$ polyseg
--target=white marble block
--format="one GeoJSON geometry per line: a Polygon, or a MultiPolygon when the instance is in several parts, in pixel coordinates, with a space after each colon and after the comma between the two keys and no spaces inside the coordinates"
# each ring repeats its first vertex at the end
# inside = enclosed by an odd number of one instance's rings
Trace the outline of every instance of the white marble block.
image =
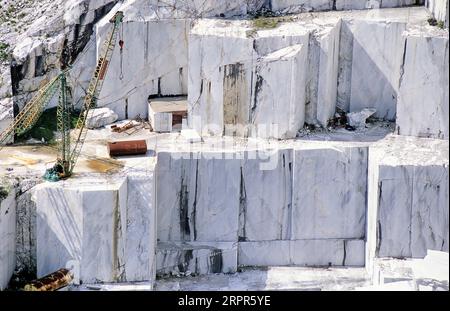
{"type": "Polygon", "coordinates": [[[367,148],[354,146],[322,147],[306,146],[294,149],[293,181],[292,239],[328,239],[332,238],[339,239],[360,239],[365,237],[365,230],[367,170],[367,148]]]}
{"type": "Polygon", "coordinates": [[[127,175],[127,203],[126,212],[127,218],[125,234],[125,253],[124,257],[125,269],[125,276],[126,280],[141,281],[155,280],[155,267],[156,261],[155,257],[156,241],[156,203],[155,199],[156,195],[154,177],[154,171],[146,171],[144,172],[132,172],[127,175]]]}
{"type": "Polygon", "coordinates": [[[237,241],[238,235],[240,163],[239,159],[224,159],[231,155],[225,152],[180,153],[174,152],[170,153],[164,152],[159,152],[156,170],[158,233],[158,240],[163,242],[172,241],[221,242],[230,242],[237,241]]]}
{"type": "Polygon", "coordinates": [[[304,240],[290,240],[268,241],[244,242],[239,243],[238,266],[271,266],[278,265],[285,266],[289,265],[306,266],[364,266],[365,261],[364,254],[364,240],[325,239],[308,239],[304,240]]]}
{"type": "Polygon", "coordinates": [[[215,273],[235,273],[237,270],[237,243],[231,242],[211,242],[207,243],[201,242],[191,242],[187,243],[179,242],[159,242],[156,253],[157,261],[157,275],[162,276],[173,273],[191,273],[197,275],[215,273]]]}
{"type": "Polygon", "coordinates": [[[390,120],[395,120],[396,114],[396,108],[398,93],[398,86],[401,73],[401,67],[403,59],[404,43],[405,39],[402,35],[406,28],[406,23],[355,20],[350,26],[353,36],[353,48],[350,105],[350,112],[360,111],[365,108],[374,108],[377,110],[376,117],[383,118],[390,120]]]}
{"type": "Polygon", "coordinates": [[[40,184],[34,188],[33,199],[36,203],[37,213],[36,237],[37,261],[37,275],[40,277],[64,267],[73,267],[80,281],[88,283],[154,280],[154,249],[155,245],[154,222],[154,205],[152,205],[152,175],[147,177],[130,176],[128,181],[118,175],[115,180],[73,179],[53,184],[49,183],[40,184]]]}
{"type": "Polygon", "coordinates": [[[403,66],[403,73],[400,80],[399,99],[397,109],[397,119],[396,126],[398,134],[423,137],[428,137],[449,139],[449,46],[448,33],[443,32],[438,36],[432,36],[424,34],[410,34],[406,36],[405,58],[403,66]]]}
{"type": "Polygon", "coordinates": [[[368,217],[366,257],[369,262],[375,257],[418,258],[423,258],[428,250],[449,251],[449,226],[448,219],[449,215],[448,152],[448,141],[392,136],[371,147],[369,152],[368,191],[368,217]]]}
{"type": "Polygon", "coordinates": [[[235,136],[245,136],[252,135],[265,138],[294,138],[304,122],[304,107],[306,99],[305,88],[307,70],[307,58],[309,31],[300,24],[283,24],[276,30],[256,30],[250,22],[241,21],[201,20],[193,28],[190,36],[189,47],[189,126],[197,131],[203,136],[211,135],[216,136],[228,135],[235,136]]]}
{"type": "Polygon", "coordinates": [[[189,92],[188,96],[189,110],[188,120],[190,127],[194,129],[202,136],[207,135],[222,136],[224,132],[224,126],[229,122],[248,124],[248,113],[251,96],[251,63],[253,56],[252,40],[246,36],[247,27],[240,22],[231,22],[228,26],[221,21],[211,20],[200,20],[192,30],[189,39],[189,92]]]}
{"type": "MultiPolygon", "coordinates": [[[[292,149],[277,150],[273,157],[275,165],[266,170],[263,163],[266,161],[258,159],[249,159],[247,154],[241,165],[239,212],[239,241],[256,241],[290,239],[292,204],[292,170],[293,166],[292,149]]],[[[269,158],[270,154],[266,154],[264,158],[269,158]]]]}
{"type": "Polygon", "coordinates": [[[254,99],[251,105],[250,122],[255,125],[255,136],[263,138],[275,138],[280,139],[295,138],[299,130],[303,127],[305,120],[306,85],[307,67],[307,46],[298,44],[283,48],[267,55],[261,58],[256,65],[255,74],[256,81],[254,99]]]}
{"type": "Polygon", "coordinates": [[[187,104],[186,97],[166,97],[164,98],[157,98],[149,100],[148,109],[149,113],[148,118],[154,132],[171,132],[173,127],[173,113],[180,113],[187,114],[187,104]]]}
{"type": "MultiPolygon", "coordinates": [[[[0,291],[7,287],[16,266],[16,241],[15,243],[16,235],[16,202],[14,189],[10,189],[6,197],[0,197],[0,291]]],[[[6,189],[9,189],[8,185],[6,189]]]]}
{"type": "Polygon", "coordinates": [[[321,32],[325,33],[319,36],[319,69],[317,101],[317,120],[322,126],[326,127],[329,119],[333,117],[336,111],[338,80],[340,35],[342,22],[340,21],[333,27],[329,27],[321,32]]]}

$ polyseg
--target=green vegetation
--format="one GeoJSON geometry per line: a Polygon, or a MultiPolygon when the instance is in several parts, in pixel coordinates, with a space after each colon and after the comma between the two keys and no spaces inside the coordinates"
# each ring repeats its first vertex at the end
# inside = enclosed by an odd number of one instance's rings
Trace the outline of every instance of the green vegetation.
{"type": "Polygon", "coordinates": [[[437,23],[437,27],[442,28],[440,29],[444,29],[445,26],[443,21],[438,21],[437,23]]]}
{"type": "Polygon", "coordinates": [[[9,58],[8,47],[9,49],[9,44],[8,44],[1,42],[0,43],[0,61],[5,61],[9,58]]]}
{"type": "Polygon", "coordinates": [[[274,17],[260,17],[253,20],[253,27],[257,29],[270,29],[277,28],[279,24],[282,21],[278,18],[274,17]]]}
{"type": "MultiPolygon", "coordinates": [[[[29,131],[16,139],[19,141],[25,141],[31,138],[35,139],[40,140],[44,139],[46,143],[51,144],[55,144],[55,133],[57,130],[57,108],[52,108],[47,110],[43,113],[34,127],[29,131]]],[[[73,111],[71,118],[71,128],[74,129],[78,119],[79,113],[78,111],[73,111]]]]}
{"type": "Polygon", "coordinates": [[[248,32],[247,36],[251,37],[256,34],[258,30],[270,29],[274,29],[278,27],[281,23],[286,22],[290,22],[294,20],[292,16],[282,16],[278,17],[266,16],[257,16],[259,17],[255,17],[252,21],[253,28],[252,30],[248,32]]]}
{"type": "Polygon", "coordinates": [[[6,184],[5,181],[0,181],[0,202],[5,199],[6,199],[10,191],[10,189],[9,187],[4,184],[6,184]]]}

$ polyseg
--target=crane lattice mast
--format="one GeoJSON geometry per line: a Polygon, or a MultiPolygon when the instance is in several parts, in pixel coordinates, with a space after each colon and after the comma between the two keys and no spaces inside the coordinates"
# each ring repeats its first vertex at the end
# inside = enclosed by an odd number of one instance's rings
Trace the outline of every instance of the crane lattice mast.
{"type": "Polygon", "coordinates": [[[75,129],[76,133],[73,147],[71,144],[72,140],[70,136],[71,120],[71,108],[69,104],[68,93],[69,95],[66,76],[68,69],[62,72],[38,90],[37,94],[31,99],[19,113],[12,124],[4,131],[0,133],[0,149],[9,139],[15,135],[22,135],[31,129],[35,125],[50,101],[59,89],[59,98],[57,110],[57,129],[61,136],[58,146],[59,154],[56,165],[47,171],[43,178],[53,181],[70,177],[72,174],[87,135],[86,121],[90,110],[96,106],[98,97],[101,91],[108,67],[117,39],[119,27],[123,20],[123,12],[118,11],[110,21],[113,25],[102,47],[100,55],[93,75],[88,86],[79,117],[75,129]]]}

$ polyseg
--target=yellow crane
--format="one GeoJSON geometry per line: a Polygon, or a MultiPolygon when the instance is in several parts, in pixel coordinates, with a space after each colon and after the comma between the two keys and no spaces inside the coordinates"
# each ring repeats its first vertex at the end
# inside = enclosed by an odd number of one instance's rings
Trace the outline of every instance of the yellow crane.
{"type": "MultiPolygon", "coordinates": [[[[96,67],[89,83],[78,120],[75,129],[75,139],[73,144],[71,144],[70,130],[70,124],[71,114],[67,96],[68,96],[67,88],[66,75],[70,69],[64,71],[44,85],[37,93],[24,107],[15,118],[14,122],[4,131],[0,135],[0,147],[12,137],[15,135],[22,135],[33,128],[50,101],[59,89],[59,100],[57,110],[57,128],[62,140],[58,141],[58,151],[59,155],[56,164],[50,169],[46,171],[44,178],[51,181],[55,181],[67,178],[71,176],[83,146],[87,134],[86,121],[89,111],[96,106],[97,100],[101,90],[117,39],[119,27],[123,20],[123,12],[119,11],[110,20],[113,26],[102,46],[101,52],[96,67]]],[[[123,47],[123,40],[118,43],[123,47]]]]}

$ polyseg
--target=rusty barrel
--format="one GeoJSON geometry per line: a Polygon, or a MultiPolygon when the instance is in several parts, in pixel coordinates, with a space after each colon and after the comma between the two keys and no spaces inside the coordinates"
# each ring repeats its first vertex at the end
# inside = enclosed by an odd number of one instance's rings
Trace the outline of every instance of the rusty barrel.
{"type": "Polygon", "coordinates": [[[73,276],[68,269],[64,269],[64,268],[45,276],[42,278],[34,281],[24,286],[24,291],[54,291],[68,285],[72,280],[73,276]]]}
{"type": "Polygon", "coordinates": [[[110,156],[114,156],[137,155],[142,155],[147,153],[147,145],[145,140],[136,140],[132,141],[128,141],[110,142],[108,144],[108,148],[110,156]]]}

